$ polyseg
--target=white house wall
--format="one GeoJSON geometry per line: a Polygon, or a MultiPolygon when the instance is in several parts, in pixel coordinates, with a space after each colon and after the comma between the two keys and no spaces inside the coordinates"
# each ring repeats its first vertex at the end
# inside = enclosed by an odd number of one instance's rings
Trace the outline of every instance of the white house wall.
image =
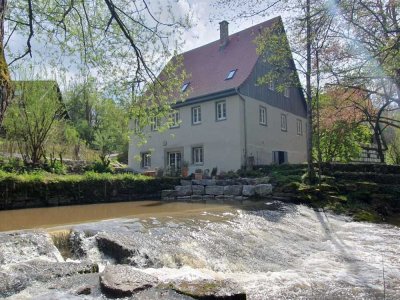
{"type": "Polygon", "coordinates": [[[181,121],[180,127],[168,129],[163,132],[150,132],[147,143],[140,147],[137,146],[137,138],[131,137],[129,149],[129,166],[134,170],[143,172],[139,159],[140,153],[150,151],[152,152],[150,169],[161,168],[166,168],[166,152],[174,149],[183,151],[182,161],[189,161],[189,173],[194,172],[197,168],[207,169],[211,172],[214,167],[217,167],[219,171],[237,170],[243,165],[243,151],[244,147],[243,140],[243,121],[242,100],[237,96],[231,96],[223,98],[183,107],[179,108],[181,121]],[[204,165],[194,165],[192,162],[192,146],[203,146],[204,152],[204,165]],[[216,101],[226,100],[227,119],[223,121],[216,121],[216,101]],[[192,124],[191,108],[196,106],[201,106],[202,123],[197,125],[192,124]]]}
{"type": "Polygon", "coordinates": [[[245,96],[246,101],[247,129],[247,150],[248,156],[253,156],[255,165],[271,164],[273,161],[273,151],[286,151],[288,154],[288,163],[302,163],[306,161],[306,119],[267,104],[264,102],[245,96]],[[267,111],[267,126],[259,124],[259,112],[260,106],[266,107],[267,111]],[[281,114],[286,114],[287,118],[287,131],[281,131],[281,114]],[[302,135],[297,135],[297,119],[302,119],[302,135]]]}

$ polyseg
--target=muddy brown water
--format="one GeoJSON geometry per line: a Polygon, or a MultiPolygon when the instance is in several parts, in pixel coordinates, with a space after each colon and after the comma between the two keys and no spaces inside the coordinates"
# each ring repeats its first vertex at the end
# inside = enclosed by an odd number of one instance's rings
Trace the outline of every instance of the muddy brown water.
{"type": "Polygon", "coordinates": [[[163,218],[161,217],[171,216],[175,218],[193,216],[201,217],[201,212],[205,211],[209,212],[234,211],[236,207],[243,207],[247,204],[239,203],[226,204],[216,203],[205,203],[173,202],[151,201],[139,201],[135,202],[127,202],[69,206],[12,210],[0,211],[0,231],[9,231],[27,229],[46,228],[50,228],[103,220],[125,217],[138,217],[142,218],[153,217],[163,218]]]}

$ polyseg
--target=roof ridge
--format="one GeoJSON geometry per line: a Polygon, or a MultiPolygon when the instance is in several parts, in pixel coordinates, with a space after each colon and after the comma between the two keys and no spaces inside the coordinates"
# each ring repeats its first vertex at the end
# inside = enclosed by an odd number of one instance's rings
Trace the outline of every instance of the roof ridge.
{"type": "MultiPolygon", "coordinates": [[[[276,16],[276,17],[269,19],[261,23],[251,26],[236,32],[229,35],[228,38],[234,37],[236,35],[249,31],[266,24],[269,23],[273,23],[278,21],[282,21],[281,16],[276,16]]],[[[179,54],[181,55],[200,49],[204,47],[210,46],[210,45],[215,43],[219,43],[219,39],[213,41],[195,48],[191,49],[181,53],[179,54]]]]}

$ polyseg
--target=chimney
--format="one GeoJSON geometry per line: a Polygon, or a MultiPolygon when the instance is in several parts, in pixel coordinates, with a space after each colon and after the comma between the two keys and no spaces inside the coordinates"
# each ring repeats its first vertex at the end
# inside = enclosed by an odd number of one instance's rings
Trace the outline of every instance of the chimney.
{"type": "Polygon", "coordinates": [[[221,22],[220,23],[220,49],[223,49],[228,44],[229,40],[229,31],[228,27],[229,23],[225,20],[221,22]]]}

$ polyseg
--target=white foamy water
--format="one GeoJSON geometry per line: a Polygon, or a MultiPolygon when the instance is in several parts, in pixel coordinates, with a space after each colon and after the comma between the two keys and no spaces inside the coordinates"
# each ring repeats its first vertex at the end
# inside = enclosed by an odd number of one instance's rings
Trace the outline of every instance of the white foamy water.
{"type": "Polygon", "coordinates": [[[147,272],[156,276],[162,281],[205,278],[230,279],[238,283],[247,293],[249,299],[400,299],[400,228],[393,226],[354,222],[347,218],[316,211],[304,206],[292,205],[276,202],[267,204],[263,209],[234,209],[225,212],[199,213],[199,218],[192,216],[177,219],[168,217],[157,219],[116,220],[105,222],[88,224],[76,227],[83,230],[97,230],[112,234],[135,245],[141,254],[146,254],[151,262],[136,265],[147,272]]]}

